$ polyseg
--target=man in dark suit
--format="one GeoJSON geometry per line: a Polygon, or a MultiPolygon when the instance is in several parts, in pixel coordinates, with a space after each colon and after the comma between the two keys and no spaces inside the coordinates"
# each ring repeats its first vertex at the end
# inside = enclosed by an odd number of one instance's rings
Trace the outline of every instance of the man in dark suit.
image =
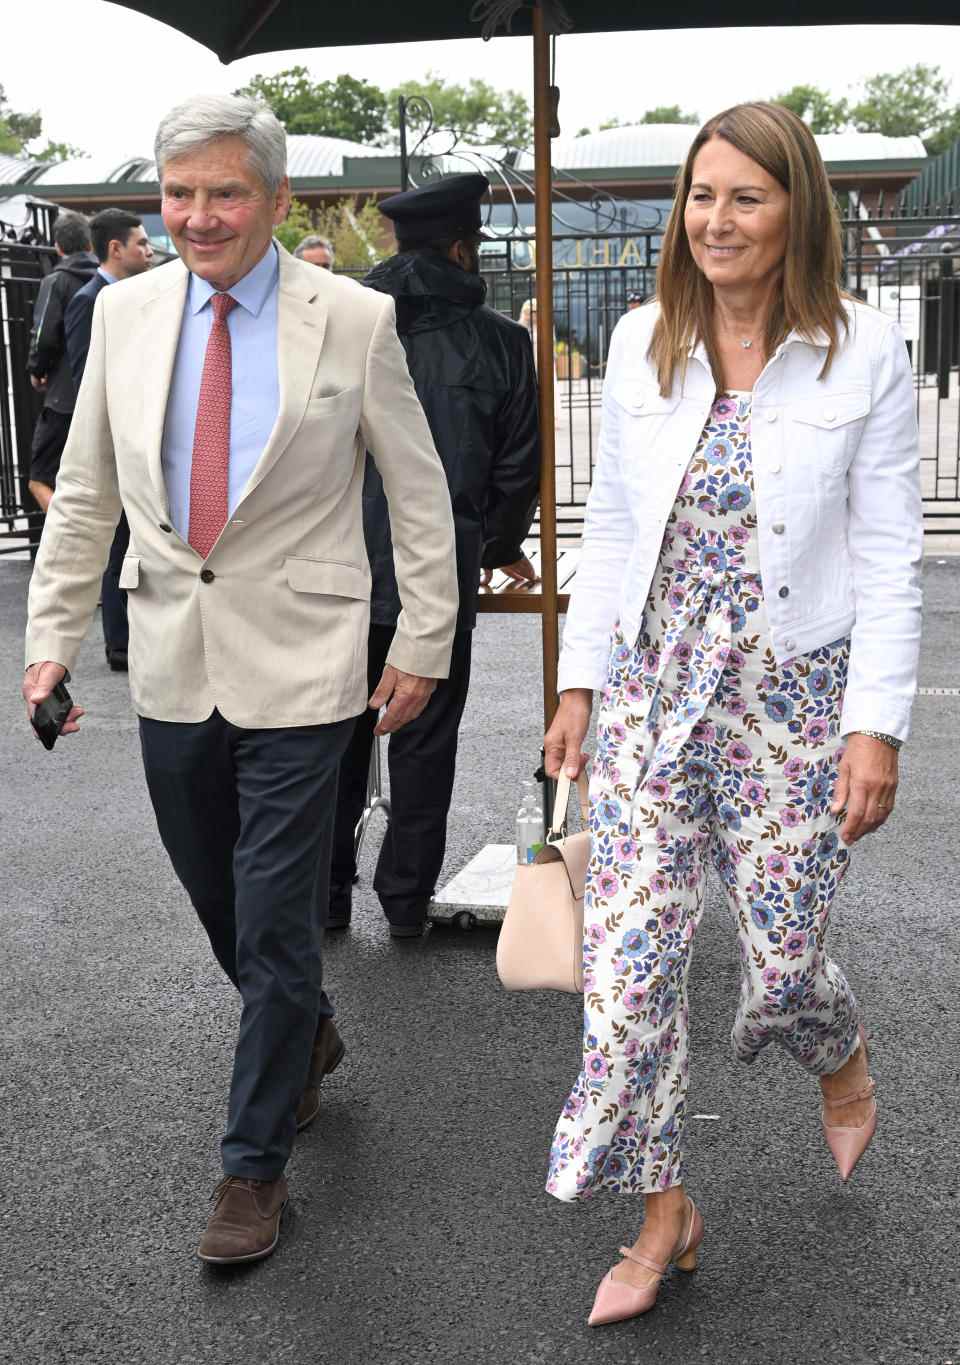
{"type": "MultiPolygon", "coordinates": [[[[458,733],[469,687],[472,637],[481,572],[499,568],[520,583],[537,577],[522,551],[538,498],[540,463],[536,375],[529,333],[486,304],[486,285],[479,275],[480,203],[490,184],[481,173],[453,175],[383,200],[378,207],[394,224],[399,253],[373,268],[364,283],[395,300],[397,330],[446,475],[454,517],[460,603],[449,676],[439,683],[422,716],[389,739],[391,814],[373,882],[394,938],[419,938],[445,855],[447,821],[454,783],[458,733]]],[[[364,806],[374,723],[360,715],[341,765],[327,927],[345,927],[350,918],[352,885],[355,875],[354,830],[364,806]]],[[[364,532],[373,578],[368,664],[372,679],[390,650],[401,608],[387,505],[375,464],[368,460],[364,488],[364,532]]]]}
{"type": "MultiPolygon", "coordinates": [[[[136,215],[119,208],[106,208],[90,220],[90,233],[99,264],[95,274],[69,301],[64,320],[66,349],[71,372],[78,392],[82,380],[90,343],[94,304],[102,289],[118,281],[143,273],[152,263],[153,249],[142,223],[136,215]]],[[[121,515],[101,585],[102,619],[106,658],[112,671],[127,671],[128,630],[125,592],[118,587],[122,564],[129,545],[129,530],[125,516],[121,515]]]]}
{"type": "Polygon", "coordinates": [[[32,386],[43,395],[44,403],[33,433],[28,487],[42,512],[46,512],[54,492],[61,458],[68,436],[76,399],[76,390],[65,349],[64,326],[65,312],[72,297],[95,273],[97,262],[92,254],[88,221],[83,214],[67,210],[59,214],[54,225],[54,243],[59,258],[53,269],[41,282],[34,307],[34,316],[27,367],[32,386]]]}

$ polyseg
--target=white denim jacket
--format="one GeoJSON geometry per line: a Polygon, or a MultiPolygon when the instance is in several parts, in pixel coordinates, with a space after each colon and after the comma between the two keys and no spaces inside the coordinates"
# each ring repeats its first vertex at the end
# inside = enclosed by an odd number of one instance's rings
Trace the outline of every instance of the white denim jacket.
{"type": "MultiPolygon", "coordinates": [[[[842,734],[866,728],[906,739],[916,686],[921,618],[922,515],[917,425],[910,362],[900,328],[878,311],[856,301],[846,304],[850,326],[826,377],[820,381],[827,339],[809,341],[792,332],[767,363],[753,389],[751,432],[761,571],[774,651],[780,662],[851,634],[851,658],[841,721],[842,734]]],[[[559,689],[603,687],[606,678],[611,630],[618,619],[628,642],[638,634],[669,514],[716,395],[705,347],[698,345],[668,398],[662,396],[647,352],[658,309],[653,303],[625,315],[614,330],[605,382],[598,456],[586,512],[582,552],[570,602],[559,667],[559,689]]]]}

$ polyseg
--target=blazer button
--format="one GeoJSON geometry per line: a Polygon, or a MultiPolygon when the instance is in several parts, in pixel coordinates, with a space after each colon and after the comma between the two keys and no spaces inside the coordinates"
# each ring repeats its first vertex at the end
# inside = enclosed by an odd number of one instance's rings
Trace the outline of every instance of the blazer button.
{"type": "Polygon", "coordinates": [[[159,523],[159,528],[162,532],[167,533],[172,533],[172,526],[165,522],[159,523]]]}
{"type": "MultiPolygon", "coordinates": [[[[206,583],[210,583],[214,581],[215,575],[212,570],[206,568],[201,570],[200,575],[199,575],[202,582],[206,583]]],[[[783,595],[783,590],[781,590],[781,595],[783,595]]]]}
{"type": "Polygon", "coordinates": [[[788,586],[785,585],[780,587],[778,594],[780,598],[786,598],[790,595],[790,590],[788,586]]]}

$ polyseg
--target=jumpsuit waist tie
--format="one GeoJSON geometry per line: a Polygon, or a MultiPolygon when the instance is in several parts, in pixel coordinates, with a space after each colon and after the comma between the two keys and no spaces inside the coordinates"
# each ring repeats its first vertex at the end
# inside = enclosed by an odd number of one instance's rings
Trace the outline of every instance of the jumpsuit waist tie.
{"type": "Polygon", "coordinates": [[[674,662],[687,671],[681,700],[657,734],[653,750],[641,773],[633,801],[643,795],[648,784],[677,759],[714,697],[732,648],[733,594],[735,585],[747,580],[760,592],[759,574],[733,562],[685,561],[677,572],[676,584],[686,583],[685,600],[674,608],[658,663],[647,672],[647,657],[653,665],[653,651],[644,659],[644,672],[651,694],[645,721],[648,732],[657,732],[667,675],[674,662]],[[688,633],[699,621],[703,623],[695,640],[688,639],[688,633]],[[690,646],[689,655],[677,653],[686,642],[690,646]]]}

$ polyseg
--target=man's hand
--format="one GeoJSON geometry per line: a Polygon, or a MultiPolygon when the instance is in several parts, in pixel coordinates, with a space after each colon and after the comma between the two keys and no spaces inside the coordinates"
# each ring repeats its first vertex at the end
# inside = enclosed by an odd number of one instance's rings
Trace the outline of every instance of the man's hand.
{"type": "Polygon", "coordinates": [[[30,381],[33,388],[38,391],[44,391],[47,387],[47,378],[31,374],[30,377],[30,381]]]}
{"type": "Polygon", "coordinates": [[[839,766],[838,778],[831,808],[832,813],[838,815],[845,810],[847,815],[840,831],[840,839],[849,846],[866,834],[871,833],[882,826],[893,811],[898,781],[898,753],[891,746],[869,736],[853,733],[848,737],[846,750],[839,766]]]}
{"type": "Polygon", "coordinates": [[[562,766],[570,780],[575,779],[583,769],[589,756],[581,749],[590,724],[593,695],[589,689],[573,688],[561,693],[559,705],[553,721],[544,738],[544,769],[551,778],[558,777],[562,766]]]}
{"type": "Polygon", "coordinates": [[[525,556],[519,560],[509,565],[500,566],[497,570],[483,569],[481,576],[481,586],[487,586],[491,582],[492,572],[504,572],[515,583],[527,583],[532,584],[538,582],[538,576],[534,567],[525,556]]]}
{"type": "Polygon", "coordinates": [[[387,664],[379,684],[368,703],[371,709],[377,710],[385,706],[386,710],[374,730],[375,735],[391,733],[420,716],[436,687],[436,680],[406,673],[387,664]]]}
{"type": "MultiPolygon", "coordinates": [[[[22,685],[22,694],[27,705],[28,716],[32,719],[36,707],[49,696],[55,686],[64,679],[67,671],[61,664],[51,661],[32,664],[26,671],[22,685]]],[[[79,730],[78,720],[85,713],[81,707],[74,706],[71,710],[60,734],[72,733],[79,730]]]]}

